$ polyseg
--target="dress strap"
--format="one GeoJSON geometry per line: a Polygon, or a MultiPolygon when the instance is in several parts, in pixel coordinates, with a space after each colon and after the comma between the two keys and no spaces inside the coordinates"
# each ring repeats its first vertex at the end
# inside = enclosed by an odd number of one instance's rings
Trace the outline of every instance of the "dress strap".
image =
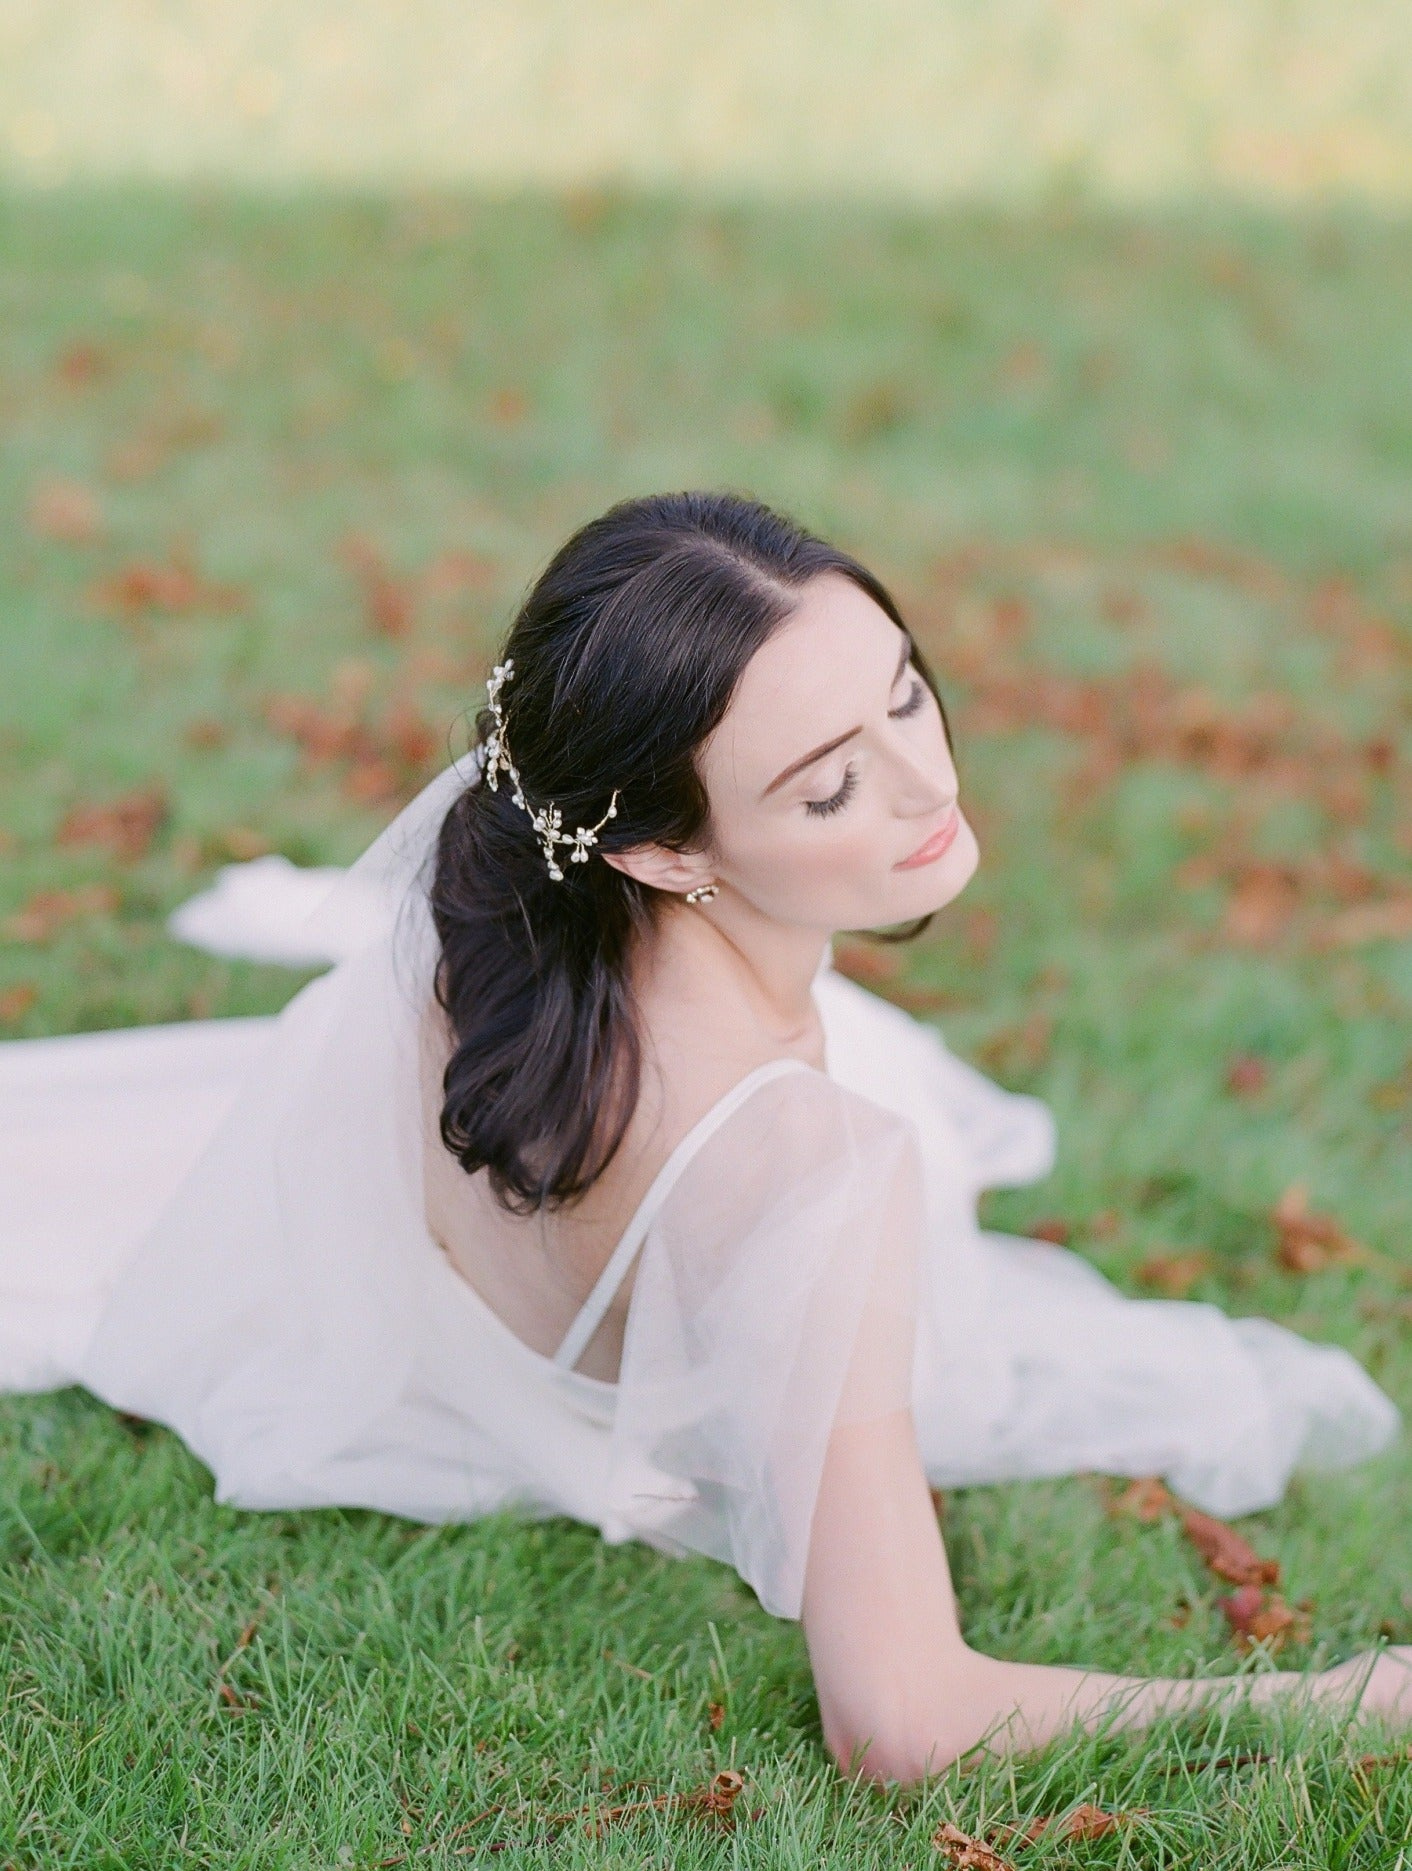
{"type": "Polygon", "coordinates": [[[816,1070],[801,1059],[783,1058],[767,1062],[742,1078],[693,1125],[665,1160],[556,1352],[552,1362],[571,1371],[594,1335],[627,1274],[653,1220],[692,1156],[758,1086],[789,1070],[816,1070]]]}

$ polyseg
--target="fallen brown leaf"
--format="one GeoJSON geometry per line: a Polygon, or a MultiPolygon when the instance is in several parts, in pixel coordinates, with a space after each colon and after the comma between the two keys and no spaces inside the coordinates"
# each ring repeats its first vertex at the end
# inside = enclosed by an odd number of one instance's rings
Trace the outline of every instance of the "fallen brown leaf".
{"type": "Polygon", "coordinates": [[[236,1712],[245,1713],[260,1707],[259,1698],[252,1695],[242,1695],[227,1681],[222,1678],[217,1683],[218,1695],[225,1706],[236,1712]]]}
{"type": "Polygon", "coordinates": [[[247,599],[240,587],[207,583],[187,556],[175,553],[169,560],[139,559],[98,580],[90,589],[90,600],[101,610],[130,619],[154,610],[174,615],[202,611],[233,611],[243,607],[247,599]]]}
{"type": "Polygon", "coordinates": [[[1401,1766],[1412,1761],[1412,1743],[1408,1746],[1391,1754],[1380,1755],[1368,1754],[1361,1755],[1355,1765],[1357,1770],[1367,1773],[1384,1767],[1401,1766]]]}
{"type": "Polygon", "coordinates": [[[160,471],[178,451],[215,442],[223,433],[223,423],[215,412],[187,406],[177,406],[156,411],[130,434],[117,441],[105,456],[104,471],[115,481],[130,483],[148,479],[160,471]]]}
{"type": "Polygon", "coordinates": [[[1142,1284],[1153,1287],[1170,1297],[1185,1298],[1200,1279],[1212,1271],[1214,1264],[1213,1257],[1202,1249],[1176,1254],[1160,1254],[1148,1257],[1135,1270],[1135,1276],[1142,1284]]]}
{"type": "Polygon", "coordinates": [[[736,1821],[735,1807],[745,1784],[744,1776],[736,1770],[721,1770],[702,1786],[679,1794],[666,1794],[605,1808],[586,1808],[551,1818],[547,1823],[563,1823],[585,1816],[591,1834],[600,1835],[608,1826],[640,1813],[650,1811],[670,1811],[684,1816],[707,1821],[723,1829],[732,1829],[736,1821]]]}
{"type": "Polygon", "coordinates": [[[503,388],[493,393],[488,405],[488,413],[491,420],[499,425],[517,425],[524,417],[528,409],[527,397],[520,390],[513,388],[503,388]]]}
{"type": "Polygon", "coordinates": [[[1086,1801],[1062,1816],[1046,1815],[1035,1818],[1023,1827],[1008,1825],[997,1828],[995,1836],[1007,1845],[1018,1846],[1033,1844],[1045,1836],[1084,1841],[1104,1837],[1148,1814],[1151,1809],[1146,1806],[1117,1813],[1111,1813],[1086,1801]]]}
{"type": "Polygon", "coordinates": [[[1300,877],[1293,866],[1253,859],[1237,872],[1226,908],[1223,931],[1227,939],[1247,946],[1266,947],[1278,940],[1288,928],[1300,904],[1301,898],[1300,877]]]}
{"type": "Polygon", "coordinates": [[[21,982],[0,990],[0,1024],[10,1025],[18,1023],[39,999],[39,987],[31,982],[21,982]]]}
{"type": "Polygon", "coordinates": [[[1184,1531],[1211,1570],[1220,1577],[1240,1585],[1278,1585],[1281,1571],[1279,1561],[1260,1556],[1244,1537],[1225,1522],[1181,1502],[1178,1510],[1184,1531]]]}
{"type": "Polygon", "coordinates": [[[357,713],[350,709],[333,707],[305,697],[279,693],[267,697],[263,711],[266,722],[277,732],[295,741],[310,762],[317,764],[339,759],[375,756],[376,751],[369,733],[357,713]]]}
{"type": "Polygon", "coordinates": [[[1237,1096],[1252,1096],[1265,1089],[1269,1081],[1269,1070],[1267,1062],[1256,1054],[1237,1054],[1228,1062],[1224,1081],[1227,1089],[1237,1096]]]}
{"type": "Polygon", "coordinates": [[[1315,923],[1310,933],[1311,946],[1320,950],[1349,946],[1380,940],[1402,940],[1412,937],[1412,892],[1348,908],[1315,923]]]}
{"type": "Polygon", "coordinates": [[[381,737],[385,746],[406,766],[413,769],[422,768],[439,752],[441,744],[436,731],[416,704],[404,697],[393,700],[381,725],[381,737]]]}
{"type": "Polygon", "coordinates": [[[146,854],[169,813],[167,794],[161,786],[154,785],[135,790],[102,804],[93,803],[75,806],[66,814],[56,833],[56,842],[62,846],[100,845],[125,862],[137,861],[146,854]]]}
{"type": "Polygon", "coordinates": [[[1014,1871],[1013,1864],[987,1843],[962,1831],[949,1821],[943,1821],[932,1835],[931,1844],[944,1855],[948,1863],[958,1871],[1014,1871]]]}
{"type": "Polygon", "coordinates": [[[1003,1075],[1032,1073],[1040,1068],[1048,1057],[1054,1025],[1053,1015],[1047,1009],[1035,1009],[1021,1021],[1003,1028],[980,1043],[977,1049],[978,1058],[985,1069],[1003,1075]]]}
{"type": "Polygon", "coordinates": [[[1031,1223],[1027,1231],[1029,1238],[1061,1246],[1067,1245],[1071,1238],[1072,1230],[1068,1222],[1058,1217],[1045,1217],[1031,1223]]]}
{"type": "Polygon", "coordinates": [[[1129,1516],[1151,1524],[1177,1510],[1177,1503],[1159,1476],[1150,1475],[1132,1479],[1124,1489],[1110,1499],[1107,1510],[1111,1517],[1129,1516]]]}
{"type": "Polygon", "coordinates": [[[416,581],[394,571],[376,543],[362,533],[346,535],[339,548],[339,557],[354,574],[361,589],[367,621],[374,633],[390,638],[401,638],[409,633],[415,620],[417,593],[416,581]]]}
{"type": "Polygon", "coordinates": [[[229,738],[229,729],[224,723],[212,717],[198,717],[189,722],[183,734],[184,743],[193,750],[206,751],[223,746],[229,738]]]}
{"type": "Polygon", "coordinates": [[[96,345],[85,341],[74,341],[64,346],[57,355],[55,362],[55,372],[66,385],[75,388],[84,387],[108,374],[110,361],[106,353],[96,345]]]}
{"type": "Polygon", "coordinates": [[[41,478],[31,492],[26,511],[26,520],[31,531],[39,537],[59,543],[77,546],[90,546],[102,537],[105,525],[101,501],[94,491],[81,483],[64,477],[50,475],[41,478]]]}
{"type": "Polygon", "coordinates": [[[354,802],[366,806],[390,804],[401,796],[402,782],[396,770],[386,761],[377,757],[357,760],[345,776],[343,787],[345,795],[354,802]]]}
{"type": "Polygon", "coordinates": [[[112,885],[93,883],[70,889],[42,890],[34,894],[4,925],[5,933],[16,941],[46,943],[67,924],[81,918],[114,913],[121,905],[121,895],[112,885]]]}
{"type": "Polygon", "coordinates": [[[1310,1623],[1307,1604],[1291,1608],[1278,1593],[1267,1593],[1259,1583],[1245,1583],[1234,1593],[1217,1601],[1233,1631],[1238,1648],[1245,1652],[1261,1641],[1273,1652],[1282,1648],[1286,1641],[1307,1642],[1310,1634],[1310,1623]]]}
{"type": "Polygon", "coordinates": [[[893,982],[899,973],[900,963],[895,953],[884,947],[855,940],[837,940],[833,950],[833,965],[836,970],[862,985],[873,985],[893,982]]]}
{"type": "Polygon", "coordinates": [[[1308,1209],[1308,1183],[1298,1180],[1286,1188],[1270,1214],[1278,1235],[1275,1257],[1279,1265],[1289,1271],[1302,1274],[1317,1272],[1336,1264],[1372,1264],[1377,1257],[1345,1231],[1332,1217],[1308,1209]]]}

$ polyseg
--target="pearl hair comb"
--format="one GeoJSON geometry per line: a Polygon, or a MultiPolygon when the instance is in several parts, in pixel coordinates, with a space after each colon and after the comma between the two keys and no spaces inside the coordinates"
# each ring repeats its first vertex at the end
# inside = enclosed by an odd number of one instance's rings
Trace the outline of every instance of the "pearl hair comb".
{"type": "Polygon", "coordinates": [[[525,797],[518,772],[510,757],[505,723],[499,700],[500,690],[513,671],[513,659],[508,659],[502,664],[496,664],[487,682],[488,703],[497,725],[486,743],[485,779],[493,791],[498,789],[498,776],[501,768],[508,774],[514,786],[513,799],[529,816],[542,844],[550,877],[558,882],[565,875],[556,860],[555,844],[572,845],[570,861],[587,863],[590,847],[597,843],[597,834],[608,820],[616,816],[619,789],[615,788],[611,802],[604,816],[594,827],[579,827],[572,833],[563,832],[560,808],[552,803],[537,811],[530,807],[525,797]]]}

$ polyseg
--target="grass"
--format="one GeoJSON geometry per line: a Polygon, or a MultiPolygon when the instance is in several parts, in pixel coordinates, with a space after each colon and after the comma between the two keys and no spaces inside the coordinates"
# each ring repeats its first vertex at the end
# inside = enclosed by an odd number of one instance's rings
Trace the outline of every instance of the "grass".
{"type": "MultiPolygon", "coordinates": [[[[568,530],[622,493],[688,483],[746,486],[860,551],[895,587],[946,685],[982,870],[882,990],[937,1018],[955,1049],[1055,1108],[1061,1158],[1047,1183],[985,1197],[987,1224],[1022,1232],[1050,1218],[1129,1291],[1153,1255],[1201,1251],[1190,1294],[1348,1345],[1408,1408],[1412,943],[1349,936],[1348,914],[1404,889],[1412,821],[1412,368],[1404,337],[1412,228],[1370,218],[1002,216],[712,207],[592,192],[511,202],[114,193],[12,197],[0,206],[0,500],[17,521],[0,575],[1,1013],[7,1037],[278,1008],[303,977],[181,951],[162,918],[221,862],[268,845],[304,862],[348,860],[453,742],[519,594],[568,530]],[[1295,1182],[1380,1258],[1294,1274],[1276,1258],[1272,1206],[1295,1182]],[[72,815],[139,790],[156,802],[129,845],[72,815]],[[1261,1062],[1244,1094],[1226,1076],[1238,1055],[1261,1062]]],[[[1014,1855],[1025,1865],[1387,1868],[1412,1836],[1412,1774],[1358,1769],[1363,1740],[1328,1725],[1209,1718],[1065,1745],[896,1796],[845,1787],[824,1757],[799,1629],[768,1618],[725,1568],[613,1547],[565,1521],[426,1528],[360,1511],[253,1515],[213,1505],[208,1472],[165,1430],[128,1423],[74,1390],[0,1408],[0,1853],[17,1867],[450,1863],[926,1865],[942,1818],[975,1830],[1088,1801],[1144,1815],[1101,1842],[1043,1841],[1014,1855]],[[749,1776],[733,1836],[653,1807],[593,1837],[581,1813],[695,1787],[731,1765],[749,1776]]],[[[1011,1657],[1145,1673],[1228,1670],[1238,1663],[1211,1581],[1173,1526],[1110,1517],[1094,1477],[952,1492],[944,1523],[970,1641],[1011,1657]]],[[[1386,1636],[1412,1642],[1412,1461],[1404,1444],[1358,1472],[1304,1477],[1245,1529],[1312,1609],[1310,1638],[1278,1660],[1315,1668],[1386,1636]]]]}

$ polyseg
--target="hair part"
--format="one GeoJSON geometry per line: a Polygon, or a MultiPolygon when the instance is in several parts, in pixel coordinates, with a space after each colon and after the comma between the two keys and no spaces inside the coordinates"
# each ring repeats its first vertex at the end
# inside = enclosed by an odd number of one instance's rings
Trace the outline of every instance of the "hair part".
{"type": "MultiPolygon", "coordinates": [[[[515,662],[500,703],[511,753],[531,807],[554,801],[566,829],[598,822],[617,788],[618,810],[599,833],[596,854],[653,843],[684,852],[710,847],[709,800],[694,757],[724,716],[747,662],[794,610],[800,589],[824,571],[847,575],[902,628],[899,610],[884,585],[859,562],[755,499],[729,492],[688,491],[625,499],[576,531],[554,554],[514,618],[498,660],[515,662]]],[[[434,990],[452,1031],[453,1050],[443,1078],[441,1139],[469,1174],[485,1168],[497,1201],[521,1216],[567,1204],[592,1187],[620,1146],[638,1102],[643,1050],[628,981],[634,945],[649,937],[666,905],[663,894],[602,861],[564,862],[562,881],[551,878],[539,838],[503,776],[498,790],[476,782],[454,802],[440,828],[429,900],[441,945],[434,990]]],[[[910,940],[931,922],[927,916],[879,941],[910,940]]],[[[495,728],[485,706],[474,719],[481,745],[495,728]]],[[[941,706],[935,679],[918,651],[915,664],[941,706]]]]}

